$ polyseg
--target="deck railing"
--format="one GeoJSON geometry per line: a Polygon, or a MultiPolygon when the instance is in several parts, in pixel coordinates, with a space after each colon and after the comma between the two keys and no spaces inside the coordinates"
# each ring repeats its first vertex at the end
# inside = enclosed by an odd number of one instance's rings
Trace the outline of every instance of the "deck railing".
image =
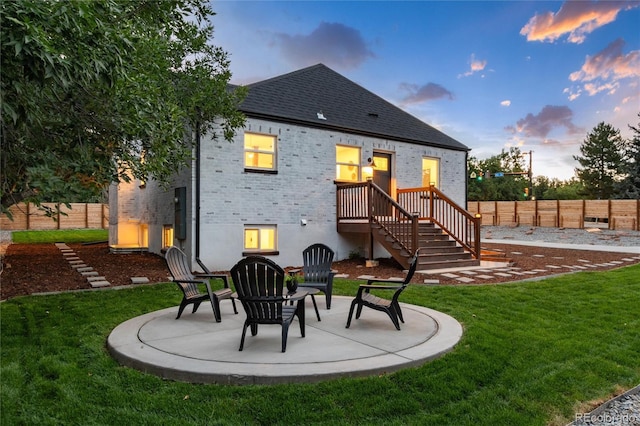
{"type": "Polygon", "coordinates": [[[337,184],[337,216],[338,222],[345,220],[366,220],[369,224],[373,224],[386,231],[389,237],[393,238],[394,242],[409,253],[414,253],[418,246],[418,217],[413,215],[391,198],[379,187],[370,181],[351,184],[337,184]]]}
{"type": "Polygon", "coordinates": [[[435,187],[398,189],[398,203],[403,206],[423,220],[431,221],[437,225],[471,253],[474,258],[480,258],[480,234],[481,218],[468,212],[462,208],[435,187]]]}
{"type": "Polygon", "coordinates": [[[380,188],[371,181],[337,185],[337,217],[338,223],[347,220],[365,220],[372,224],[376,224],[388,231],[396,238],[398,243],[409,252],[413,253],[418,247],[418,221],[430,221],[437,225],[467,250],[477,259],[480,254],[480,218],[475,216],[458,206],[444,194],[434,187],[398,189],[398,201],[393,200],[380,188]]]}

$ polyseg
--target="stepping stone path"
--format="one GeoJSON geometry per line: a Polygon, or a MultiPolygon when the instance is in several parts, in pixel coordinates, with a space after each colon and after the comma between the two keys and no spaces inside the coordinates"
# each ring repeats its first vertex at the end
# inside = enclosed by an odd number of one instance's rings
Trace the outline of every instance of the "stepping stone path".
{"type": "MultiPolygon", "coordinates": [[[[55,243],[56,247],[60,250],[65,260],[67,260],[70,266],[84,277],[92,288],[96,288],[109,287],[111,284],[93,268],[85,264],[76,254],[73,250],[64,243],[55,243]]],[[[149,283],[149,279],[146,277],[132,277],[131,280],[132,284],[142,284],[149,283]]]]}
{"type": "MultiPolygon", "coordinates": [[[[601,266],[618,266],[630,262],[640,260],[640,256],[626,257],[606,263],[592,264],[589,260],[579,259],[577,265],[557,264],[551,264],[545,265],[545,269],[523,270],[517,267],[504,267],[492,268],[480,267],[471,269],[450,271],[442,271],[439,275],[444,278],[453,279],[461,283],[467,284],[474,283],[481,283],[493,279],[497,277],[506,278],[510,277],[517,280],[536,275],[551,270],[560,272],[564,271],[569,272],[589,269],[601,266]]],[[[439,285],[441,280],[437,279],[424,279],[423,285],[439,285]]],[[[560,263],[565,261],[563,257],[548,257],[550,262],[560,263]]],[[[361,275],[356,279],[363,280],[378,278],[371,275],[361,275]]],[[[339,278],[348,278],[349,274],[340,274],[339,278]]],[[[404,278],[381,278],[384,279],[396,279],[401,282],[404,278]]],[[[532,255],[539,258],[545,258],[545,255],[532,255]]],[[[523,254],[520,252],[511,252],[512,255],[523,254]]]]}
{"type": "MultiPolygon", "coordinates": [[[[454,279],[462,283],[481,282],[496,277],[512,277],[515,279],[521,279],[525,275],[535,275],[546,270],[536,269],[529,271],[524,271],[516,267],[509,267],[507,268],[486,269],[464,270],[453,272],[441,273],[440,275],[447,278],[454,279]]],[[[630,258],[626,257],[618,261],[612,261],[607,263],[595,265],[590,263],[590,261],[581,259],[577,261],[581,264],[573,265],[569,265],[565,264],[559,265],[550,264],[545,266],[549,270],[562,270],[571,271],[584,270],[601,266],[623,265],[626,262],[631,262],[640,259],[640,256],[630,258]]],[[[549,260],[561,262],[564,259],[552,256],[549,260]]],[[[434,284],[432,280],[425,280],[425,284],[434,284]]],[[[544,255],[535,255],[533,256],[544,258],[544,255]]],[[[518,254],[518,252],[512,252],[511,254],[518,254]]]]}
{"type": "Polygon", "coordinates": [[[86,277],[87,281],[92,288],[96,288],[107,287],[111,285],[105,278],[106,277],[99,276],[98,272],[91,267],[85,264],[76,254],[73,250],[64,243],[55,243],[56,247],[60,250],[64,258],[68,261],[69,265],[84,277],[86,277]]]}

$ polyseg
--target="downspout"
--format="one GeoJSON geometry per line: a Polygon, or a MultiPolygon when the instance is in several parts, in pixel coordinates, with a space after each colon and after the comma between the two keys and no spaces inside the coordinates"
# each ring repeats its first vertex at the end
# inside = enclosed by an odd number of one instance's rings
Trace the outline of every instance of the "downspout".
{"type": "Polygon", "coordinates": [[[206,266],[201,262],[200,257],[200,185],[201,175],[200,177],[201,157],[201,153],[200,144],[201,140],[200,135],[200,131],[199,108],[195,108],[198,116],[195,125],[196,160],[195,187],[195,260],[205,273],[210,273],[206,266]]]}

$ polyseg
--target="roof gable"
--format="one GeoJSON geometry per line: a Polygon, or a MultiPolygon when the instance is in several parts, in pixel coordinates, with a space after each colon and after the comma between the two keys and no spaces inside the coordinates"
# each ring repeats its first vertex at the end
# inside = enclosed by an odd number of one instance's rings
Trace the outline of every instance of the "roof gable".
{"type": "Polygon", "coordinates": [[[450,149],[468,151],[466,146],[334,71],[322,64],[318,64],[307,68],[248,85],[248,93],[240,108],[247,116],[325,128],[431,146],[436,146],[450,149]]]}

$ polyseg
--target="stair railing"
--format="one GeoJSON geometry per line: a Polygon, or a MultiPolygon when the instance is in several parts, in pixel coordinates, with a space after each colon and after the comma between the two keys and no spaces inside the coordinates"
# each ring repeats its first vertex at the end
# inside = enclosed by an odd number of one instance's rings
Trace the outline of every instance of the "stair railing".
{"type": "Polygon", "coordinates": [[[386,235],[394,240],[404,250],[411,256],[418,248],[418,216],[412,214],[406,210],[377,185],[371,181],[368,181],[369,205],[369,219],[372,224],[377,224],[380,228],[384,230],[386,235]]]}
{"type": "Polygon", "coordinates": [[[435,187],[431,186],[422,188],[407,188],[398,190],[398,203],[408,210],[417,214],[421,220],[428,220],[437,225],[461,245],[464,249],[469,251],[474,258],[479,259],[481,251],[480,244],[480,233],[481,219],[463,209],[435,187]]]}
{"type": "Polygon", "coordinates": [[[337,218],[338,222],[346,220],[365,220],[385,231],[401,248],[409,253],[414,253],[418,246],[418,222],[417,217],[406,210],[379,187],[371,181],[353,183],[338,183],[336,194],[337,218]]]}

